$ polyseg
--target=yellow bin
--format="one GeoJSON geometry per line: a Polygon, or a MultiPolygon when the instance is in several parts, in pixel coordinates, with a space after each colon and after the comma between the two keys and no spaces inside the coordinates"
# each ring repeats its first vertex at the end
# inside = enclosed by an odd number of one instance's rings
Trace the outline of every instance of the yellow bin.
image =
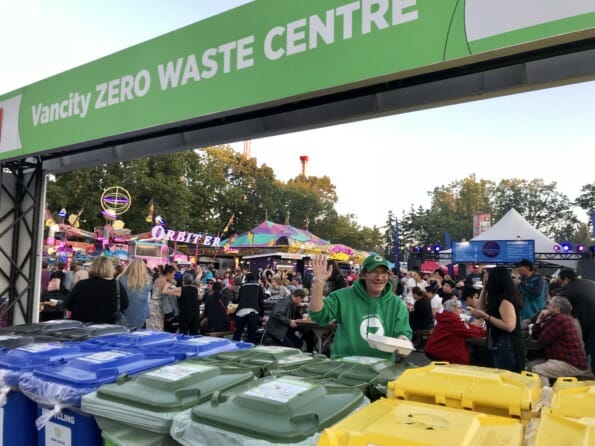
{"type": "Polygon", "coordinates": [[[551,405],[551,413],[561,416],[577,418],[588,417],[595,418],[595,381],[579,381],[573,377],[567,377],[563,378],[558,378],[553,387],[553,397],[551,405]]]}
{"type": "Polygon", "coordinates": [[[427,366],[405,370],[395,381],[388,383],[387,397],[391,398],[435,404],[453,408],[483,412],[493,415],[506,416],[523,419],[530,419],[539,415],[539,403],[541,399],[542,385],[538,375],[528,372],[516,373],[504,370],[474,366],[451,364],[443,362],[434,362],[427,366]]]}
{"type": "Polygon", "coordinates": [[[567,417],[555,414],[550,408],[543,408],[541,412],[541,416],[535,437],[531,444],[535,446],[591,446],[595,445],[595,418],[590,417],[578,418],[567,417]]]}
{"type": "Polygon", "coordinates": [[[319,439],[318,446],[384,446],[405,445],[428,446],[432,445],[483,446],[523,446],[523,427],[520,421],[509,418],[449,408],[423,403],[382,398],[347,417],[331,427],[324,430],[319,439]]]}

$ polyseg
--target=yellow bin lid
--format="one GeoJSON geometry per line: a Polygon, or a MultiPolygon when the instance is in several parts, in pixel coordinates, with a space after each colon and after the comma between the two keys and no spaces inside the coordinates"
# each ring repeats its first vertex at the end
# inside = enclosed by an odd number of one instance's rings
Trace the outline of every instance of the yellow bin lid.
{"type": "Polygon", "coordinates": [[[474,366],[451,364],[443,362],[434,362],[427,366],[405,370],[395,381],[389,382],[387,396],[408,401],[415,401],[503,416],[508,416],[525,419],[538,416],[538,408],[543,388],[539,376],[529,372],[516,373],[505,370],[474,366]]]}
{"type": "Polygon", "coordinates": [[[575,378],[572,377],[568,378],[559,378],[556,382],[553,388],[554,393],[551,405],[552,413],[561,416],[578,418],[587,417],[595,418],[595,381],[579,381],[575,378]]]}
{"type": "Polygon", "coordinates": [[[541,416],[533,444],[533,446],[591,446],[595,444],[595,418],[573,418],[557,415],[547,408],[542,408],[541,416]]]}
{"type": "Polygon", "coordinates": [[[498,445],[503,446],[519,446],[523,444],[523,427],[520,421],[509,418],[421,403],[383,398],[359,410],[331,427],[324,430],[319,439],[318,446],[361,446],[365,445],[384,446],[402,445],[417,446],[443,445],[476,446],[498,445]]]}

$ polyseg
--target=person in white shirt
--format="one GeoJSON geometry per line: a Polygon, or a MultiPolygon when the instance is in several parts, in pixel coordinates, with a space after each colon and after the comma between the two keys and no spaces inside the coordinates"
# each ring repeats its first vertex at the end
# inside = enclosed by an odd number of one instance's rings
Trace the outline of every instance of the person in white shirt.
{"type": "Polygon", "coordinates": [[[429,286],[426,290],[427,295],[430,300],[431,307],[434,320],[434,325],[436,325],[436,314],[441,313],[444,309],[441,297],[437,293],[435,287],[429,286]]]}

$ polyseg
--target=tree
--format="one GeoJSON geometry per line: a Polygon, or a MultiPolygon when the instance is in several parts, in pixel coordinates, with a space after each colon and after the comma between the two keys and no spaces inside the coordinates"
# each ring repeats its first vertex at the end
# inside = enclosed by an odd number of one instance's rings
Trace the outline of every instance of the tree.
{"type": "Polygon", "coordinates": [[[354,214],[338,215],[335,210],[333,214],[316,223],[316,227],[311,231],[320,237],[334,244],[344,244],[354,249],[359,250],[382,252],[382,236],[378,228],[360,227],[354,214]]]}
{"type": "Polygon", "coordinates": [[[274,216],[275,221],[284,222],[285,216],[290,215],[289,222],[292,226],[300,228],[305,228],[307,220],[315,222],[323,217],[324,209],[320,196],[317,192],[311,189],[310,185],[290,180],[286,185],[280,187],[279,196],[279,206],[277,214],[274,216]]]}
{"type": "Polygon", "coordinates": [[[216,222],[218,232],[223,229],[231,215],[235,215],[234,232],[240,233],[246,231],[265,220],[267,215],[273,215],[277,212],[278,204],[276,193],[280,186],[274,175],[273,170],[266,166],[258,167],[255,158],[248,159],[236,152],[230,147],[211,147],[206,149],[203,160],[208,174],[205,180],[204,187],[209,197],[209,204],[207,208],[210,213],[209,217],[216,222]]]}
{"type": "MultiPolygon", "coordinates": [[[[595,227],[592,227],[595,223],[593,220],[593,212],[595,212],[595,183],[587,184],[582,186],[580,194],[575,201],[575,205],[579,206],[581,208],[586,211],[589,218],[589,222],[591,229],[591,234],[595,234],[595,227]]],[[[590,242],[590,236],[589,238],[589,244],[590,242]]]]}
{"type": "Polygon", "coordinates": [[[384,246],[383,253],[384,257],[392,261],[395,257],[395,235],[397,224],[397,218],[393,214],[392,210],[388,212],[387,219],[383,228],[384,230],[382,237],[382,242],[384,246]]]}
{"type": "Polygon", "coordinates": [[[535,179],[530,181],[519,179],[501,180],[501,182],[492,190],[495,214],[497,220],[508,211],[512,205],[530,224],[551,238],[557,238],[562,231],[570,225],[574,228],[574,231],[578,230],[579,221],[574,214],[572,207],[572,201],[564,194],[558,192],[556,182],[547,184],[541,179],[535,179]]]}
{"type": "Polygon", "coordinates": [[[98,186],[101,182],[103,166],[92,169],[79,170],[68,172],[55,176],[55,179],[50,179],[47,184],[46,199],[46,207],[52,212],[56,212],[63,208],[69,213],[77,213],[81,210],[83,211],[80,218],[80,226],[91,230],[96,226],[103,225],[103,218],[101,215],[101,207],[100,202],[101,190],[98,186]]]}
{"type": "Polygon", "coordinates": [[[453,240],[471,239],[473,235],[473,215],[479,213],[491,213],[492,209],[490,201],[490,189],[493,183],[487,180],[477,180],[474,174],[466,178],[451,183],[447,186],[436,187],[430,194],[432,198],[430,212],[425,218],[424,224],[429,229],[425,236],[427,240],[435,240],[441,244],[445,244],[444,235],[447,230],[453,240]]]}
{"type": "Polygon", "coordinates": [[[575,204],[583,209],[588,212],[595,210],[595,183],[590,183],[592,184],[587,184],[581,187],[581,192],[579,196],[575,199],[575,204]]]}

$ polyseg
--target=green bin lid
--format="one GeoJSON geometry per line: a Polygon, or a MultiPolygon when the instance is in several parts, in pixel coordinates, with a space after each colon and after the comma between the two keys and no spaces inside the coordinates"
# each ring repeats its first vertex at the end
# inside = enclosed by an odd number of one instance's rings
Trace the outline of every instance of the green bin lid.
{"type": "Polygon", "coordinates": [[[209,398],[214,392],[225,390],[237,385],[255,379],[250,371],[241,370],[236,368],[230,369],[187,361],[161,367],[140,375],[134,379],[122,379],[118,382],[102,386],[97,391],[98,397],[108,401],[123,403],[130,406],[131,410],[136,407],[157,412],[167,412],[184,410],[209,398]]]}
{"type": "Polygon", "coordinates": [[[344,386],[329,385],[309,382],[300,378],[286,376],[282,377],[265,377],[217,395],[210,400],[194,407],[191,412],[192,422],[214,427],[258,439],[279,443],[292,443],[304,440],[340,420],[359,406],[365,400],[362,392],[357,389],[344,386]]]}
{"type": "Polygon", "coordinates": [[[355,356],[350,356],[335,360],[317,361],[313,361],[292,370],[288,370],[286,374],[306,378],[311,381],[316,380],[322,380],[348,386],[354,386],[366,393],[368,397],[375,399],[380,396],[376,390],[371,390],[378,385],[385,385],[390,381],[396,379],[402,372],[410,367],[408,364],[397,363],[377,357],[355,356]]]}
{"type": "Polygon", "coordinates": [[[273,372],[288,369],[292,369],[301,364],[310,362],[317,358],[327,358],[322,355],[313,355],[308,353],[304,353],[299,349],[277,346],[257,346],[255,348],[230,352],[225,352],[204,358],[192,359],[202,363],[231,366],[252,370],[255,376],[260,377],[273,372]]]}
{"type": "Polygon", "coordinates": [[[173,418],[183,411],[188,410],[195,405],[210,398],[213,393],[230,389],[245,382],[254,380],[254,375],[249,371],[237,369],[228,369],[187,361],[162,367],[143,374],[134,379],[126,377],[116,383],[102,386],[95,392],[83,396],[81,407],[83,411],[94,416],[104,433],[111,438],[133,438],[138,440],[138,444],[158,444],[149,442],[148,438],[166,445],[173,418]],[[165,436],[155,437],[155,432],[165,436]]]}

